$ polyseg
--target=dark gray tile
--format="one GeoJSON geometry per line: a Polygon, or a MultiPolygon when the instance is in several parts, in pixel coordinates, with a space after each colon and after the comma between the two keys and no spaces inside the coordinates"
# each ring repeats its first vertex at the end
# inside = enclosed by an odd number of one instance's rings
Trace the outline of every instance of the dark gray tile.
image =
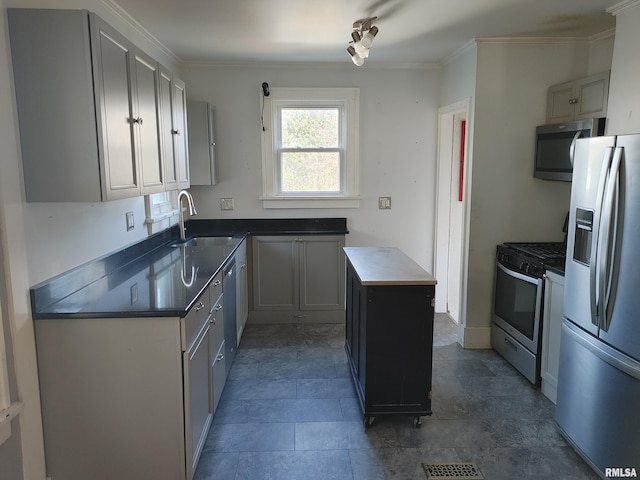
{"type": "Polygon", "coordinates": [[[481,448],[461,448],[455,449],[463,462],[472,462],[476,464],[485,478],[495,480],[537,480],[547,478],[567,480],[595,480],[599,478],[573,451],[570,447],[530,449],[509,447],[501,448],[481,448]]]}
{"type": "Polygon", "coordinates": [[[322,360],[314,362],[296,361],[290,362],[264,363],[259,365],[258,370],[258,377],[264,379],[308,379],[337,378],[337,373],[335,365],[331,360],[322,360]]]}
{"type": "Polygon", "coordinates": [[[281,400],[260,401],[262,400],[251,401],[251,408],[248,416],[250,422],[260,423],[261,422],[314,422],[343,421],[343,416],[339,399],[283,399],[281,400]]]}
{"type": "Polygon", "coordinates": [[[235,479],[238,466],[238,461],[239,453],[234,453],[202,452],[198,465],[194,473],[193,480],[208,480],[231,479],[235,479]]]}
{"type": "Polygon", "coordinates": [[[248,325],[231,371],[195,476],[195,480],[228,479],[250,479],[369,480],[424,479],[421,463],[476,462],[487,479],[520,479],[559,478],[572,480],[598,478],[562,438],[554,421],[555,406],[493,350],[465,350],[457,342],[457,326],[444,315],[436,315],[434,336],[432,405],[433,415],[422,419],[422,428],[414,429],[411,416],[379,416],[370,428],[365,429],[344,349],[344,325],[248,325]]]}
{"type": "Polygon", "coordinates": [[[242,453],[240,457],[236,479],[241,480],[299,480],[303,479],[310,480],[353,480],[348,450],[338,450],[336,451],[311,451],[242,453]]]}
{"type": "Polygon", "coordinates": [[[346,398],[355,396],[355,390],[351,378],[335,378],[333,379],[303,379],[297,380],[297,398],[346,398]]]}
{"type": "Polygon", "coordinates": [[[345,421],[363,421],[363,414],[358,397],[357,396],[353,396],[348,398],[340,398],[339,400],[343,417],[345,421]]]}
{"type": "Polygon", "coordinates": [[[296,380],[285,380],[283,379],[248,381],[242,379],[227,381],[225,387],[223,395],[231,399],[240,399],[251,400],[258,399],[263,400],[289,398],[296,398],[296,380]]]}
{"type": "Polygon", "coordinates": [[[354,480],[393,480],[424,479],[425,475],[421,463],[448,463],[460,461],[457,452],[452,448],[428,448],[424,449],[402,448],[382,448],[374,449],[349,450],[354,480]]]}
{"type": "Polygon", "coordinates": [[[462,376],[467,377],[471,376],[476,377],[481,377],[494,376],[494,374],[483,362],[476,359],[460,360],[462,359],[434,359],[433,362],[432,371],[434,376],[462,376]]]}
{"type": "Polygon", "coordinates": [[[267,452],[294,450],[294,423],[268,423],[254,424],[214,424],[210,430],[203,451],[212,452],[248,452],[269,451],[267,452]]]}
{"type": "Polygon", "coordinates": [[[362,422],[328,422],[306,423],[295,423],[295,450],[335,450],[362,449],[388,447],[399,447],[398,430],[393,424],[380,424],[373,428],[365,429],[362,422]]]}
{"type": "Polygon", "coordinates": [[[213,418],[213,423],[247,423],[249,420],[249,415],[251,404],[251,400],[244,400],[232,399],[225,392],[219,403],[213,418]]]}
{"type": "Polygon", "coordinates": [[[297,360],[297,347],[283,347],[281,348],[242,348],[238,349],[234,362],[234,366],[237,364],[255,364],[281,362],[293,361],[297,360]]]}

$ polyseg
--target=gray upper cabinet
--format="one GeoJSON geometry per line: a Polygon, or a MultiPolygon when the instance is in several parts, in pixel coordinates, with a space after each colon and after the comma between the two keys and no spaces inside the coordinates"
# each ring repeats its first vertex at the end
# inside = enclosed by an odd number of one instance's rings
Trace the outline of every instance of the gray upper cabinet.
{"type": "Polygon", "coordinates": [[[189,133],[189,157],[191,176],[191,184],[196,185],[214,185],[218,182],[216,165],[215,150],[214,107],[207,102],[203,101],[187,101],[189,133]]]}
{"type": "Polygon", "coordinates": [[[573,81],[567,82],[549,87],[547,101],[547,123],[558,123],[581,119],[606,117],[607,111],[609,83],[609,71],[607,71],[573,81]]]}
{"type": "Polygon", "coordinates": [[[184,189],[190,187],[190,178],[188,160],[186,121],[186,102],[184,82],[174,76],[169,70],[160,65],[159,72],[159,87],[160,93],[159,97],[160,137],[162,156],[165,168],[165,186],[166,190],[184,189]]]}
{"type": "Polygon", "coordinates": [[[159,114],[161,87],[158,64],[98,17],[84,10],[9,9],[8,14],[25,183],[26,199],[31,202],[91,202],[113,200],[164,191],[166,187],[160,132],[162,118],[159,114]]]}

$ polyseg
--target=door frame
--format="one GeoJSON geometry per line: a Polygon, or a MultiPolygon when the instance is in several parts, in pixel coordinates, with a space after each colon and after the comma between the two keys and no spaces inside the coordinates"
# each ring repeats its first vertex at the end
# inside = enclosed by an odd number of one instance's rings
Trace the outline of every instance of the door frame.
{"type": "Polygon", "coordinates": [[[438,135],[436,181],[436,235],[434,253],[434,273],[438,283],[436,290],[435,307],[436,312],[447,313],[447,304],[449,284],[448,276],[451,199],[451,181],[453,175],[458,175],[458,169],[452,167],[459,158],[459,145],[453,143],[453,137],[456,117],[464,116],[466,123],[464,173],[462,189],[463,193],[460,272],[458,335],[460,340],[466,320],[466,305],[468,252],[469,240],[469,218],[471,185],[473,124],[471,110],[471,97],[461,101],[439,108],[438,117],[438,135]]]}

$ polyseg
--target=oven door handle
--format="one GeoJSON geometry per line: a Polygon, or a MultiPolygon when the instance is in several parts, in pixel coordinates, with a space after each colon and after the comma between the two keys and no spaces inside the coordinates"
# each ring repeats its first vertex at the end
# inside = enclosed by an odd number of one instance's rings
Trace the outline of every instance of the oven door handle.
{"type": "Polygon", "coordinates": [[[537,277],[530,276],[510,269],[498,261],[496,266],[501,269],[505,273],[510,276],[514,277],[520,280],[530,283],[534,285],[539,285],[540,281],[537,277]]]}

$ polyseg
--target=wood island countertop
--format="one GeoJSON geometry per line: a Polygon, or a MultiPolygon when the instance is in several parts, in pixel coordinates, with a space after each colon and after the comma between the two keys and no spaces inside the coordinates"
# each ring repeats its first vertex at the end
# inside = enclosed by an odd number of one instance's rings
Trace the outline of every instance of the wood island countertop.
{"type": "Polygon", "coordinates": [[[353,267],[363,285],[437,285],[436,279],[396,247],[343,247],[346,257],[353,267]]]}

